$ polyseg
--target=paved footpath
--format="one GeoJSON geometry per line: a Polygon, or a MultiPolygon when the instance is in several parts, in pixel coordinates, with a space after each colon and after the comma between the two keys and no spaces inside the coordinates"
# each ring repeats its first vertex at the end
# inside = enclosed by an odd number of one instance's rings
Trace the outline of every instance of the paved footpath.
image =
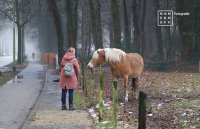
{"type": "Polygon", "coordinates": [[[20,76],[20,79],[15,79],[11,80],[0,87],[0,129],[17,129],[21,127],[28,114],[29,114],[31,109],[35,103],[41,90],[44,79],[44,71],[43,66],[39,64],[34,62],[30,62],[28,66],[18,74],[22,76],[20,76]]]}
{"type": "Polygon", "coordinates": [[[47,69],[46,75],[46,79],[45,84],[40,96],[39,97],[29,116],[23,126],[22,129],[91,129],[93,124],[93,120],[90,118],[88,113],[84,110],[76,110],[72,111],[66,110],[61,110],[61,104],[60,97],[61,91],[59,87],[58,86],[58,82],[53,82],[53,80],[58,79],[58,75],[51,75],[51,71],[47,69]]]}

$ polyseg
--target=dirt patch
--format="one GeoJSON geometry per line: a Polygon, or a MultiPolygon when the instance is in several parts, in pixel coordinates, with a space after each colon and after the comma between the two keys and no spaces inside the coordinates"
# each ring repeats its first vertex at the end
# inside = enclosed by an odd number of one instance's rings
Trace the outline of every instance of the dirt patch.
{"type": "MultiPolygon", "coordinates": [[[[169,128],[177,129],[184,128],[182,129],[193,128],[200,128],[200,108],[199,110],[200,104],[200,73],[189,73],[167,72],[154,72],[146,71],[141,75],[139,86],[140,84],[139,90],[146,92],[148,96],[147,101],[147,121],[146,123],[147,129],[171,129],[169,128]]],[[[124,115],[123,110],[123,105],[119,104],[119,116],[118,120],[129,125],[125,128],[130,128],[137,127],[138,111],[138,101],[129,94],[129,101],[126,109],[127,111],[124,115]]],[[[112,101],[112,81],[110,71],[108,67],[103,67],[104,75],[104,90],[103,94],[105,102],[112,101]]],[[[124,94],[123,81],[119,79],[118,83],[118,87],[119,103],[123,103],[124,101],[124,94]]],[[[94,98],[97,102],[98,98],[95,96],[98,96],[98,74],[99,70],[98,68],[94,70],[95,84],[94,98]]],[[[108,120],[113,121],[110,119],[110,115],[104,115],[104,120],[108,120]]],[[[90,75],[88,71],[87,72],[87,86],[89,86],[89,77],[90,75]]]]}
{"type": "Polygon", "coordinates": [[[93,122],[90,117],[89,119],[89,115],[86,111],[80,110],[71,111],[55,110],[41,110],[37,111],[33,120],[30,125],[33,126],[44,126],[49,125],[47,126],[56,125],[60,125],[58,126],[65,125],[77,125],[92,126],[93,124],[93,122]]]}

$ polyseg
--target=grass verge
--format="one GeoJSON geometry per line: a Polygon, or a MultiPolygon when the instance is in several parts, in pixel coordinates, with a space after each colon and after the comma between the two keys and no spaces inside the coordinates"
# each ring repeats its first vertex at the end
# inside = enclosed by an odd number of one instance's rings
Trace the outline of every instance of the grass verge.
{"type": "Polygon", "coordinates": [[[5,66],[6,68],[7,66],[9,70],[5,72],[2,72],[0,76],[0,86],[1,86],[6,83],[6,82],[10,80],[23,69],[28,65],[28,62],[24,62],[23,64],[15,64],[16,70],[15,74],[12,70],[13,64],[14,63],[11,63],[5,66]]]}
{"type": "Polygon", "coordinates": [[[1,86],[12,78],[13,78],[14,75],[13,72],[9,71],[7,72],[3,72],[1,76],[0,77],[0,86],[1,86]]]}

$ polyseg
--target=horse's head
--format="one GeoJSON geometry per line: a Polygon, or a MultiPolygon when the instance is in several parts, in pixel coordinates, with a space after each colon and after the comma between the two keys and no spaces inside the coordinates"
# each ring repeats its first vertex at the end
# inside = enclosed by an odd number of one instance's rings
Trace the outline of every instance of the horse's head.
{"type": "Polygon", "coordinates": [[[88,62],[87,68],[93,69],[95,66],[102,64],[105,60],[105,53],[104,49],[100,49],[96,50],[93,54],[93,56],[89,63],[88,62]]]}

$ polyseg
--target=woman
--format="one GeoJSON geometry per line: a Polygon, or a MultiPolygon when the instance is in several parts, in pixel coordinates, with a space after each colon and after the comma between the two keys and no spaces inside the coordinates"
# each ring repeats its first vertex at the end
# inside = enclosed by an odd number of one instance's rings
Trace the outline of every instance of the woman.
{"type": "Polygon", "coordinates": [[[79,72],[80,74],[80,69],[78,61],[75,57],[75,49],[71,47],[67,50],[67,51],[62,59],[61,64],[61,69],[60,80],[59,84],[60,88],[62,88],[61,100],[62,104],[62,110],[66,110],[67,109],[66,104],[66,94],[68,90],[69,96],[68,94],[69,99],[68,97],[69,103],[69,110],[75,110],[73,103],[73,100],[74,90],[77,86],[77,79],[79,72]],[[69,77],[65,75],[64,71],[64,67],[66,63],[66,62],[70,62],[74,67],[74,73],[69,77]]]}

